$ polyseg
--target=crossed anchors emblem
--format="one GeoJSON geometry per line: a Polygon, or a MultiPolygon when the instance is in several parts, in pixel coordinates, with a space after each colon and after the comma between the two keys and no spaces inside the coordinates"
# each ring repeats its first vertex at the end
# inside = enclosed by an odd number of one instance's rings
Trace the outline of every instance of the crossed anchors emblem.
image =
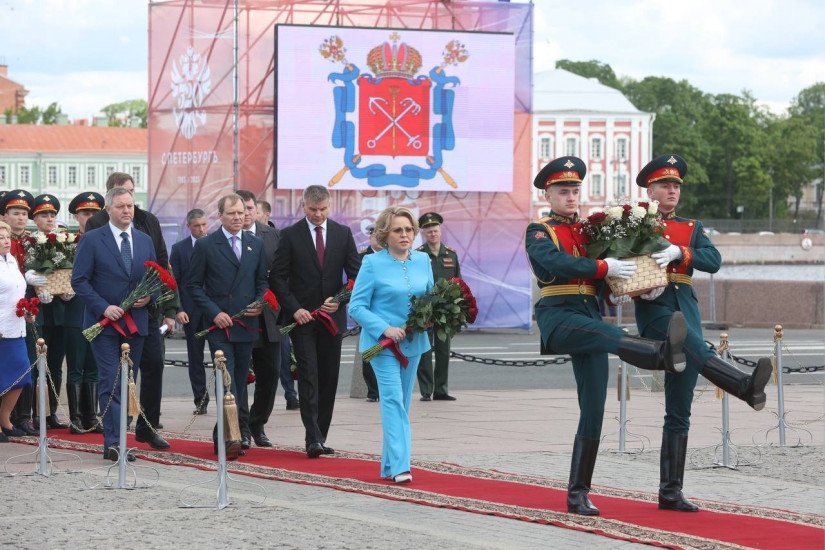
{"type": "MultiPolygon", "coordinates": [[[[413,117],[418,115],[422,108],[414,99],[407,97],[403,99],[398,103],[402,106],[406,106],[402,112],[396,116],[389,113],[384,107],[390,104],[385,98],[379,97],[370,97],[368,101],[369,109],[372,114],[380,112],[387,118],[388,122],[387,126],[380,131],[375,137],[367,141],[367,148],[374,149],[377,145],[379,140],[392,130],[393,143],[395,143],[395,131],[396,129],[402,133],[408,138],[407,145],[412,147],[417,150],[421,149],[422,145],[420,134],[414,135],[410,135],[400,123],[404,116],[411,112],[413,117]]],[[[397,95],[397,91],[392,95],[397,95]]]]}

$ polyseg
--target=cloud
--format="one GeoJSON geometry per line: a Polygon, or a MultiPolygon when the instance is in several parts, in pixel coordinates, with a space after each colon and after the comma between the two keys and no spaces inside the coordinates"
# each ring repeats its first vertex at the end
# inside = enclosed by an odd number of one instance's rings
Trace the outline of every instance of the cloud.
{"type": "Polygon", "coordinates": [[[107,105],[129,99],[147,98],[147,71],[79,71],[58,75],[43,73],[18,73],[18,80],[24,83],[29,91],[26,101],[27,106],[37,105],[42,108],[53,102],[57,102],[65,113],[72,119],[92,117],[107,105]]]}

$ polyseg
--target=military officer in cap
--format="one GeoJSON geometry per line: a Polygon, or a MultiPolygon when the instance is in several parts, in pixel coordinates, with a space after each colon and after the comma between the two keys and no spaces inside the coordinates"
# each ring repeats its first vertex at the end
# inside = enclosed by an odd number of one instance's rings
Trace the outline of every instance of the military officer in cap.
{"type": "Polygon", "coordinates": [[[659,509],[697,512],[698,507],[684,498],[682,491],[691,406],[695,384],[700,373],[720,388],[746,402],[756,410],[762,410],[766,400],[764,389],[772,371],[770,359],[762,357],[752,375],[747,375],[717,356],[704,342],[697,298],[692,285],[692,274],[694,269],[710,273],[718,272],[722,257],[705,234],[701,221],[677,216],[676,211],[680,197],[682,183],[687,172],[687,164],[683,158],[675,154],[665,154],[649,162],[638,175],[636,181],[639,186],[647,189],[648,196],[659,203],[658,207],[665,229],[663,236],[672,244],[664,250],[650,255],[663,267],[667,267],[669,285],[637,299],[635,310],[637,325],[640,335],[659,340],[664,339],[667,327],[674,315],[681,313],[686,320],[688,332],[685,344],[686,368],[679,376],[665,373],[665,411],[660,462],[659,509]]]}
{"type": "MultiPolygon", "coordinates": [[[[97,403],[98,369],[89,343],[82,334],[84,305],[80,298],[76,296],[65,302],[64,321],[66,349],[67,379],[66,388],[70,417],[70,429],[72,433],[79,433],[91,430],[102,434],[102,428],[97,417],[97,403]]],[[[86,223],[94,214],[102,210],[105,204],[105,199],[101,194],[94,192],[83,192],[74,197],[68,207],[69,214],[73,214],[79,225],[78,238],[85,233],[86,223]]]]}
{"type": "Polygon", "coordinates": [[[525,240],[529,261],[542,295],[535,307],[535,316],[541,335],[542,354],[571,354],[577,389],[580,417],[573,448],[567,498],[568,512],[586,515],[598,515],[599,511],[591,502],[588,496],[600,440],[608,375],[608,353],[616,354],[625,361],[647,370],[664,370],[676,373],[683,369],[681,354],[686,328],[683,316],[674,315],[665,342],[631,337],[618,327],[601,321],[597,300],[597,289],[603,289],[602,280],[608,275],[621,278],[631,277],[635,270],[635,263],[612,258],[597,260],[586,257],[585,238],[579,231],[578,211],[581,183],[586,173],[586,166],[580,158],[569,156],[553,160],[541,170],[534,180],[534,185],[545,192],[545,197],[551,206],[550,216],[528,225],[525,240]]]}
{"type": "MultiPolygon", "coordinates": [[[[432,344],[432,351],[425,352],[421,357],[417,374],[418,383],[422,401],[438,400],[455,401],[457,398],[448,394],[448,373],[451,343],[449,337],[444,341],[439,340],[430,330],[430,337],[432,344]],[[433,368],[433,351],[435,355],[435,368],[433,368]]],[[[425,241],[417,250],[428,254],[431,262],[434,282],[444,279],[461,276],[458,255],[455,251],[442,243],[441,226],[443,222],[442,216],[435,212],[429,212],[422,215],[419,219],[419,226],[425,241]]]]}
{"type": "MultiPolygon", "coordinates": [[[[62,383],[62,367],[65,356],[65,332],[63,328],[65,307],[64,302],[74,297],[74,293],[60,295],[58,300],[47,291],[41,291],[37,293],[41,301],[41,308],[36,323],[41,326],[41,333],[47,344],[47,361],[52,383],[48,385],[49,408],[51,412],[47,417],[47,427],[52,428],[65,428],[69,426],[62,422],[57,415],[57,410],[62,383]]],[[[59,200],[53,195],[46,193],[34,198],[33,207],[29,215],[36,225],[39,232],[47,234],[57,231],[57,216],[61,206],[59,200]]],[[[38,374],[34,372],[35,380],[38,374]]]]}

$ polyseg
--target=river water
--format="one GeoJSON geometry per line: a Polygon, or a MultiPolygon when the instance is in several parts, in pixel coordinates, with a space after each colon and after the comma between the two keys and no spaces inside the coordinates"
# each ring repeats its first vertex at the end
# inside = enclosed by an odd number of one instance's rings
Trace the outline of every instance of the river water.
{"type": "MultiPolygon", "coordinates": [[[[714,280],[731,279],[794,281],[818,281],[825,284],[825,265],[811,265],[783,264],[781,265],[723,265],[719,271],[714,276],[714,280]]],[[[697,270],[693,272],[693,277],[700,279],[709,279],[709,274],[697,270]]]]}

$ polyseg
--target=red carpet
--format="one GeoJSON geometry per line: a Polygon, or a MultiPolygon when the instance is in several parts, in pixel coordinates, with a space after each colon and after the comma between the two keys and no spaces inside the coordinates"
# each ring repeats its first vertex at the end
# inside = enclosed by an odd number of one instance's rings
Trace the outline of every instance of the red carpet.
{"type": "MultiPolygon", "coordinates": [[[[603,515],[591,518],[566,514],[565,488],[557,481],[442,464],[424,464],[413,468],[414,483],[400,486],[379,478],[378,458],[344,453],[313,460],[294,450],[252,448],[237,461],[229,464],[229,471],[258,477],[324,486],[387,498],[549,524],[596,533],[613,538],[672,548],[750,547],[755,548],[823,548],[825,541],[825,522],[821,516],[761,508],[742,507],[731,503],[698,502],[703,509],[695,514],[659,511],[653,494],[642,494],[612,489],[595,491],[594,501],[603,515]]],[[[186,465],[206,469],[215,469],[211,442],[169,438],[173,452],[153,452],[146,444],[136,443],[130,433],[128,442],[138,448],[138,456],[162,463],[186,465]]],[[[49,431],[51,444],[100,453],[101,435],[72,435],[66,430],[49,431]]]]}

